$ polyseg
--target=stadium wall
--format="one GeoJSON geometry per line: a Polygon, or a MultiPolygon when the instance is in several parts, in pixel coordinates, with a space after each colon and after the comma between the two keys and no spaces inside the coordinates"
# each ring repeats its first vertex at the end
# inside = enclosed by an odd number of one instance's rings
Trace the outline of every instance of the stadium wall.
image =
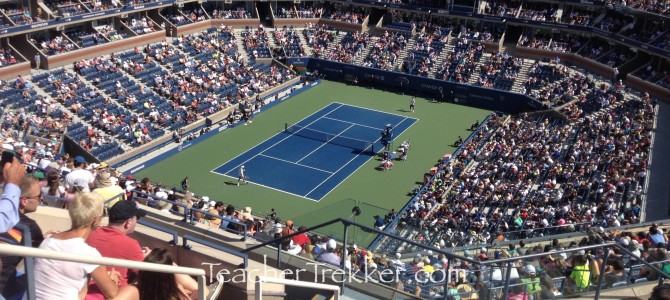
{"type": "MultiPolygon", "coordinates": [[[[307,64],[309,70],[316,70],[328,80],[352,82],[357,77],[358,84],[375,88],[388,88],[405,93],[416,93],[427,98],[439,99],[441,92],[445,94],[446,102],[450,90],[454,93],[453,103],[475,107],[488,110],[497,111],[513,114],[534,111],[543,107],[541,103],[524,95],[492,89],[488,89],[475,86],[454,83],[431,78],[415,76],[407,74],[381,70],[319,59],[299,59],[307,64]]],[[[289,60],[289,64],[299,66],[297,60],[289,60]]]]}

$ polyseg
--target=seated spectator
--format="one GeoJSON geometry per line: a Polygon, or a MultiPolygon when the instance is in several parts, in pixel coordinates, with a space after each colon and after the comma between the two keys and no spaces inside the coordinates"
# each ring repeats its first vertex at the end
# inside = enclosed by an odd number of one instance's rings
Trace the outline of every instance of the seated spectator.
{"type": "MultiPolygon", "coordinates": [[[[117,272],[108,273],[106,267],[94,264],[70,262],[60,260],[36,258],[35,263],[35,273],[36,299],[77,299],[88,281],[87,279],[89,275],[100,289],[106,298],[114,298],[117,294],[121,275],[117,272]]],[[[93,193],[84,193],[70,204],[68,210],[72,224],[71,229],[48,237],[42,242],[39,248],[42,249],[75,254],[102,257],[99,251],[85,243],[85,239],[98,228],[103,217],[103,200],[100,195],[93,193]]]]}
{"type": "MultiPolygon", "coordinates": [[[[136,283],[128,285],[120,289],[118,295],[113,299],[124,300],[155,299],[174,299],[183,300],[196,299],[198,295],[198,285],[196,281],[188,275],[167,273],[148,271],[139,271],[136,283]]],[[[144,262],[176,266],[171,254],[167,249],[155,248],[150,253],[144,260],[144,262]]],[[[207,290],[204,295],[207,295],[207,290]]]]}
{"type": "MultiPolygon", "coordinates": [[[[42,231],[38,224],[25,213],[31,213],[36,211],[42,197],[38,180],[31,174],[26,174],[21,181],[19,186],[21,193],[19,200],[19,213],[20,219],[18,223],[29,228],[32,240],[31,247],[36,247],[40,245],[44,238],[42,231]]],[[[22,261],[23,257],[17,256],[2,256],[2,272],[0,275],[0,291],[5,298],[9,298],[25,291],[27,284],[24,276],[17,278],[16,266],[22,261]]],[[[16,227],[7,232],[0,234],[0,242],[16,245],[23,245],[22,236],[22,231],[16,227]]],[[[56,232],[52,231],[45,234],[50,235],[56,232]]]]}
{"type": "Polygon", "coordinates": [[[96,179],[94,182],[95,188],[92,192],[99,194],[107,201],[113,198],[113,200],[105,204],[106,207],[112,207],[119,201],[125,200],[125,193],[124,189],[112,182],[112,177],[110,171],[106,170],[97,174],[96,179]],[[123,194],[119,197],[116,197],[120,194],[123,194]]]}
{"type": "Polygon", "coordinates": [[[333,267],[339,268],[341,261],[340,256],[336,253],[337,245],[336,241],[332,239],[329,239],[326,245],[326,248],[317,255],[316,256],[316,260],[319,262],[324,263],[333,267]]]}
{"type": "Polygon", "coordinates": [[[627,275],[623,261],[620,259],[612,259],[608,261],[606,272],[604,274],[604,287],[608,288],[613,286],[612,285],[618,282],[625,282],[627,278],[627,275]]]}

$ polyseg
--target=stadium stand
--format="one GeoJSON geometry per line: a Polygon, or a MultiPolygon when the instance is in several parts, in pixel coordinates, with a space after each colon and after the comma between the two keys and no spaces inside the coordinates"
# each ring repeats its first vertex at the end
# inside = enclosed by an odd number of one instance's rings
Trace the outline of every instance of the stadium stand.
{"type": "MultiPolygon", "coordinates": [[[[381,285],[422,298],[443,299],[449,295],[466,299],[500,299],[510,295],[523,299],[544,299],[544,293],[591,297],[594,290],[640,285],[668,278],[668,227],[647,223],[642,212],[657,110],[655,97],[624,85],[632,75],[668,91],[670,86],[667,61],[645,48],[669,49],[668,23],[635,15],[650,13],[665,19],[670,7],[658,1],[617,1],[582,5],[484,0],[474,22],[452,17],[427,16],[424,12],[332,3],[305,3],[277,4],[274,17],[289,19],[316,18],[329,22],[280,26],[234,25],[177,35],[171,39],[110,52],[108,56],[80,59],[70,67],[39,72],[0,82],[3,148],[12,149],[37,170],[55,169],[58,175],[48,183],[66,186],[63,176],[74,169],[74,158],[60,147],[63,136],[73,141],[97,162],[106,161],[177,132],[209,116],[226,110],[241,119],[240,105],[263,105],[250,99],[283,84],[296,76],[279,62],[272,61],[271,47],[282,47],[288,57],[311,57],[511,92],[519,92],[535,100],[552,113],[508,115],[496,113],[477,126],[451,159],[440,158],[431,177],[404,209],[384,216],[383,227],[397,238],[388,237],[369,249],[312,233],[289,236],[299,230],[273,216],[253,215],[250,209],[228,205],[173,188],[112,171],[109,181],[123,189],[126,197],[146,206],[146,210],[186,222],[178,226],[191,230],[202,226],[216,233],[267,241],[287,236],[279,246],[283,253],[351,271],[356,276],[374,279],[370,285],[381,285]],[[620,68],[624,76],[601,73],[561,58],[585,58],[609,69],[620,68]],[[529,26],[519,30],[483,16],[508,18],[512,24],[524,26],[518,19],[556,24],[549,29],[529,26]],[[356,26],[385,17],[379,32],[332,26],[338,22],[356,26]],[[579,26],[612,34],[591,36],[561,29],[560,25],[579,26]],[[526,57],[520,48],[547,51],[545,56],[526,57]],[[453,279],[448,285],[431,283],[444,281],[445,277],[453,279]],[[608,6],[636,10],[604,10],[608,6]]],[[[51,57],[86,48],[93,49],[128,39],[121,27],[125,25],[138,36],[160,30],[153,15],[134,15],[108,26],[92,22],[90,29],[21,32],[10,38],[18,54],[6,46],[0,54],[3,69],[31,59],[35,50],[51,57]],[[24,45],[19,35],[29,36],[24,45]]],[[[204,20],[259,20],[243,6],[210,6],[205,2],[200,9],[166,8],[165,20],[179,27],[204,20]]],[[[149,1],[111,1],[84,2],[45,1],[54,17],[69,17],[116,8],[153,3],[149,1]]],[[[0,28],[8,28],[44,21],[14,3],[3,3],[0,28]]],[[[59,206],[78,194],[75,186],[58,194],[51,190],[43,205],[59,206]]],[[[416,5],[437,11],[429,2],[392,0],[384,3],[416,5]]],[[[91,164],[95,176],[106,168],[91,164]]],[[[443,8],[457,13],[458,7],[443,8]]]]}

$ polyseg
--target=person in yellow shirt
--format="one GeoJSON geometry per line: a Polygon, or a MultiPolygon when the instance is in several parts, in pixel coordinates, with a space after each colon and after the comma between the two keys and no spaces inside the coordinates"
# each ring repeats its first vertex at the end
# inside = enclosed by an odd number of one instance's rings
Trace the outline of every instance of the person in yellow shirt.
{"type": "Polygon", "coordinates": [[[578,290],[582,290],[588,287],[590,283],[591,274],[588,265],[588,261],[584,255],[575,255],[572,259],[573,270],[570,275],[570,279],[574,282],[578,290]]]}
{"type": "Polygon", "coordinates": [[[106,207],[111,207],[117,202],[125,199],[125,190],[120,187],[112,182],[111,177],[111,173],[107,170],[106,170],[99,173],[96,178],[94,182],[95,188],[92,192],[102,196],[105,201],[107,201],[121,194],[122,195],[112,200],[108,203],[104,203],[106,207]]]}

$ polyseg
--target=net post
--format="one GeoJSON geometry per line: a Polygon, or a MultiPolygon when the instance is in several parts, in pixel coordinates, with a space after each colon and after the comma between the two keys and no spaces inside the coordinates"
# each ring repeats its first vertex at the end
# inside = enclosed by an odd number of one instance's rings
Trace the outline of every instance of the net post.
{"type": "Polygon", "coordinates": [[[284,131],[287,132],[288,132],[288,123],[285,123],[284,131]]]}

